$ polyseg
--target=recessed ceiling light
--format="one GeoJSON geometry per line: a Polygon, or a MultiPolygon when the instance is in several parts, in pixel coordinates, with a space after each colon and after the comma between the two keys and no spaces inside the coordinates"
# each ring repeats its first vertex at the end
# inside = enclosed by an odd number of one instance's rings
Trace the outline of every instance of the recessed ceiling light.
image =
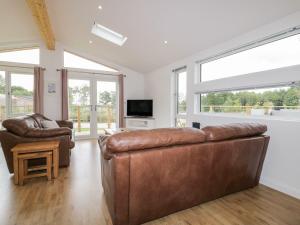
{"type": "Polygon", "coordinates": [[[92,44],[94,42],[90,40],[89,43],[90,44],[92,44]]]}
{"type": "Polygon", "coordinates": [[[168,41],[164,41],[164,44],[168,44],[168,41]]]}
{"type": "Polygon", "coordinates": [[[99,10],[102,10],[102,6],[100,4],[98,7],[99,10]]]}
{"type": "Polygon", "coordinates": [[[91,33],[106,40],[118,45],[121,46],[126,42],[127,39],[128,38],[116,32],[111,30],[108,28],[96,23],[95,22],[92,28],[91,33]]]}

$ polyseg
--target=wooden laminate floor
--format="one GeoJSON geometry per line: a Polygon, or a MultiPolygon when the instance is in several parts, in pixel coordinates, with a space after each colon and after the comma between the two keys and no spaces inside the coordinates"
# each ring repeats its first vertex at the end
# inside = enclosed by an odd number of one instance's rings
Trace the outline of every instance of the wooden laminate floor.
{"type": "MultiPolygon", "coordinates": [[[[100,163],[98,146],[96,141],[78,141],[72,154],[71,165],[69,168],[60,169],[59,179],[52,181],[46,181],[46,177],[27,181],[26,186],[15,186],[13,183],[13,177],[8,173],[2,150],[0,154],[0,225],[95,225],[111,225],[111,223],[106,206],[100,181],[100,163]]],[[[148,223],[147,225],[257,225],[263,224],[278,225],[300,225],[300,200],[288,196],[261,185],[253,189],[227,196],[223,198],[197,206],[148,223]]]]}

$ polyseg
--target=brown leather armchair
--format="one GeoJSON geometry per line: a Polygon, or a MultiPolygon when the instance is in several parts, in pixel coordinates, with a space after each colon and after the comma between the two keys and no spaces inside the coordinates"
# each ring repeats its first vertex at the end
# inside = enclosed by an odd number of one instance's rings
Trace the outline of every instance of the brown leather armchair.
{"type": "MultiPolygon", "coordinates": [[[[11,150],[13,147],[20,143],[36,142],[45,141],[51,141],[56,140],[60,142],[59,151],[59,167],[65,167],[69,166],[70,162],[71,149],[73,148],[75,144],[72,140],[72,136],[73,122],[69,121],[56,121],[60,128],[43,128],[42,123],[45,120],[49,121],[51,120],[40,114],[34,114],[25,116],[9,119],[3,121],[2,126],[7,129],[0,131],[0,138],[1,144],[7,164],[9,172],[13,174],[13,156],[11,150]]],[[[37,165],[43,163],[41,159],[37,159],[29,161],[29,165],[37,165]]]]}

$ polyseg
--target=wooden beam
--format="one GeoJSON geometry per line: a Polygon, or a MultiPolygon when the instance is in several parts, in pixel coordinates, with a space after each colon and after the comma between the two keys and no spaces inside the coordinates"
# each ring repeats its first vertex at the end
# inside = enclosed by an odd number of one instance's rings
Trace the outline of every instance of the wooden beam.
{"type": "Polygon", "coordinates": [[[26,0],[26,1],[30,8],[32,12],[32,14],[37,24],[42,37],[45,42],[48,49],[51,50],[55,50],[55,39],[53,31],[51,27],[50,20],[48,14],[46,5],[45,0],[26,0]]]}

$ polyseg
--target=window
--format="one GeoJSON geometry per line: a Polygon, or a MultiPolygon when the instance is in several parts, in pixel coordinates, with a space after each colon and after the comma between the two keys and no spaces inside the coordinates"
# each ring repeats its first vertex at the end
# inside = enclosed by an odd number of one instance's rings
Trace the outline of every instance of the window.
{"type": "Polygon", "coordinates": [[[200,64],[201,78],[202,82],[235,76],[245,74],[263,71],[285,67],[296,65],[300,65],[300,34],[295,35],[291,36],[269,43],[265,44],[227,56],[208,62],[200,64]]]}
{"type": "Polygon", "coordinates": [[[37,48],[35,49],[27,49],[10,51],[0,52],[0,61],[9,62],[23,63],[30,64],[39,64],[40,59],[39,54],[39,49],[37,48]]]}
{"type": "Polygon", "coordinates": [[[175,117],[175,123],[176,127],[185,127],[186,125],[186,120],[187,106],[186,102],[187,96],[186,97],[187,91],[187,74],[186,67],[184,67],[184,68],[173,71],[175,72],[175,117]]]}
{"type": "MultiPolygon", "coordinates": [[[[0,124],[2,124],[2,121],[10,117],[14,117],[23,115],[33,113],[33,98],[34,78],[33,71],[29,69],[25,69],[23,67],[16,69],[10,69],[14,67],[8,65],[1,67],[0,72],[0,124]]],[[[40,59],[39,54],[40,53],[38,48],[34,48],[32,49],[12,50],[10,51],[0,52],[0,61],[5,62],[19,63],[30,64],[39,64],[40,59]]]]}
{"type": "Polygon", "coordinates": [[[23,115],[33,113],[33,98],[34,78],[33,73],[23,72],[18,72],[6,71],[2,70],[0,73],[0,122],[10,117],[14,117],[23,115]]]}
{"type": "Polygon", "coordinates": [[[97,36],[113,43],[117,45],[122,46],[126,41],[127,39],[128,38],[110,29],[99,24],[95,23],[92,28],[92,34],[96,35],[97,36]]]}
{"type": "Polygon", "coordinates": [[[34,82],[34,78],[33,74],[28,74],[12,73],[10,74],[11,82],[11,111],[10,113],[12,117],[28,114],[33,112],[33,94],[34,82]]]}
{"type": "Polygon", "coordinates": [[[92,61],[81,57],[68,52],[64,51],[64,67],[69,68],[87,69],[92,70],[96,70],[110,72],[118,72],[118,71],[114,69],[103,65],[92,61]]]}
{"type": "Polygon", "coordinates": [[[228,113],[246,115],[277,115],[281,116],[293,114],[299,116],[300,114],[300,86],[296,85],[292,85],[286,86],[267,88],[233,91],[226,91],[211,93],[207,93],[201,94],[201,112],[222,113],[228,113]]]}

